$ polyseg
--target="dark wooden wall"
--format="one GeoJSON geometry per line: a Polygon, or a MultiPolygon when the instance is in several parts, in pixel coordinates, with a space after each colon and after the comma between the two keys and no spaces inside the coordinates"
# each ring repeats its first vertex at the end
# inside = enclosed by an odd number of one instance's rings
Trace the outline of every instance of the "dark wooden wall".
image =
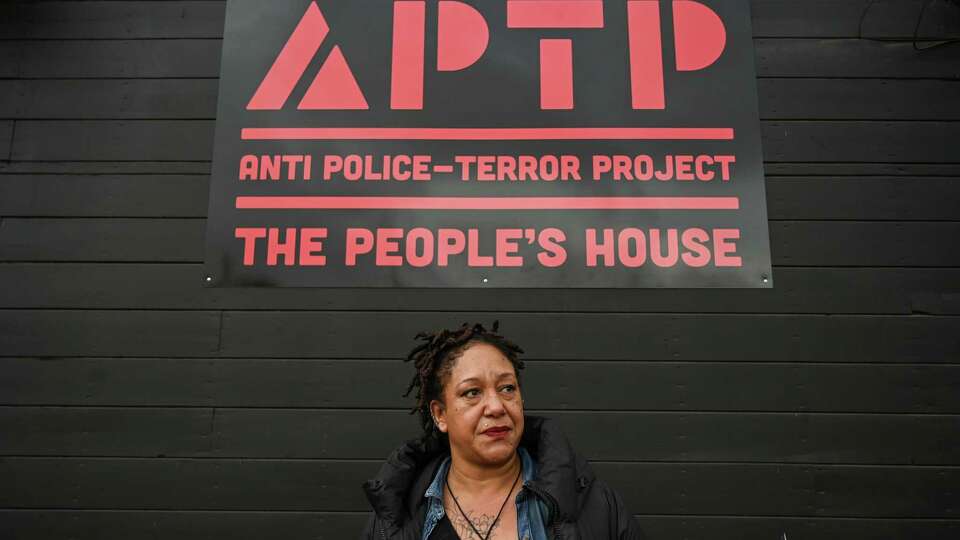
{"type": "MultiPolygon", "coordinates": [[[[921,0],[879,0],[859,23],[869,0],[753,0],[754,28],[775,279],[775,290],[490,290],[212,290],[201,287],[201,265],[224,4],[216,1],[5,2],[0,9],[0,538],[20,540],[353,538],[367,507],[359,486],[394,445],[415,430],[401,394],[407,367],[399,361],[417,330],[494,318],[529,351],[527,403],[562,422],[577,447],[623,495],[653,539],[960,539],[960,43],[917,52],[910,41],[921,0]]],[[[935,0],[920,31],[925,36],[960,36],[960,8],[935,0]]]]}

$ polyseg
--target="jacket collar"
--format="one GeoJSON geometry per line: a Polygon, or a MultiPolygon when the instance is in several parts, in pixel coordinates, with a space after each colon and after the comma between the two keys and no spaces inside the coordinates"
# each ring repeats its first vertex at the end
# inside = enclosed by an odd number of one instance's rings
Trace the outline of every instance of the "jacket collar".
{"type": "MultiPolygon", "coordinates": [[[[579,493],[592,483],[595,477],[585,459],[575,453],[555,421],[537,416],[525,416],[525,426],[521,443],[537,462],[537,475],[528,485],[537,495],[542,497],[562,521],[575,520],[579,514],[579,493]]],[[[424,495],[442,462],[449,454],[448,450],[435,442],[420,438],[407,441],[392,453],[374,478],[364,483],[363,487],[371,506],[380,518],[396,528],[412,517],[420,515],[418,511],[424,504],[424,495]]]]}
{"type": "Polygon", "coordinates": [[[372,507],[379,518],[393,526],[398,526],[414,515],[425,492],[442,461],[449,453],[436,442],[422,438],[408,440],[392,452],[375,477],[365,482],[363,488],[372,507]]]}
{"type": "Polygon", "coordinates": [[[579,494],[594,481],[595,475],[586,460],[575,452],[555,420],[528,415],[525,419],[525,431],[521,443],[532,455],[538,463],[537,477],[530,483],[530,487],[539,495],[547,494],[548,505],[555,505],[551,510],[562,521],[573,521],[580,515],[579,494]]]}

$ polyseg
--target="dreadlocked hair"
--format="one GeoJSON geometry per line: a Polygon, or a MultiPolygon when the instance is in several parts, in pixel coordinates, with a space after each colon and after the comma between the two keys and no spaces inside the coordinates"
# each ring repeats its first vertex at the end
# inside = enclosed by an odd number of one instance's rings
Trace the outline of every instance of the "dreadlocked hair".
{"type": "Polygon", "coordinates": [[[407,355],[406,362],[412,361],[416,370],[403,397],[408,396],[416,388],[416,403],[409,414],[419,413],[424,435],[436,439],[444,439],[445,435],[436,428],[430,409],[431,401],[441,399],[443,386],[452,369],[456,359],[470,346],[475,343],[485,343],[496,347],[513,365],[519,385],[520,373],[525,364],[517,357],[524,352],[519,346],[498,334],[499,322],[495,321],[489,331],[480,323],[471,324],[465,323],[458,329],[452,330],[444,329],[433,332],[420,332],[414,338],[423,342],[416,347],[407,355]]]}

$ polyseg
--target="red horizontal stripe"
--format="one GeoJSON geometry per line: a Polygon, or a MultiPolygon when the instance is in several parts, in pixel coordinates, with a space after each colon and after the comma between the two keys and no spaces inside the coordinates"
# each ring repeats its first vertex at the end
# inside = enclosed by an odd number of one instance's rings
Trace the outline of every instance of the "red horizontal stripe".
{"type": "Polygon", "coordinates": [[[339,128],[242,128],[241,135],[242,140],[733,140],[735,131],[731,128],[677,128],[655,127],[642,128],[620,127],[522,128],[387,128],[365,127],[343,127],[339,128]]]}
{"type": "Polygon", "coordinates": [[[735,197],[392,197],[370,196],[242,196],[236,198],[236,209],[314,209],[333,210],[346,209],[369,210],[735,210],[739,209],[739,199],[735,197]]]}
{"type": "Polygon", "coordinates": [[[509,0],[507,4],[507,28],[603,28],[603,0],[509,0]]]}

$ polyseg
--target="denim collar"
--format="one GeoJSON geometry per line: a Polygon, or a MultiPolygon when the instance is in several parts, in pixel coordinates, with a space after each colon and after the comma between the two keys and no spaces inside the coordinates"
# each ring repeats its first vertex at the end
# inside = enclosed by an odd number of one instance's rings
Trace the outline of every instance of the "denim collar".
{"type": "MultiPolygon", "coordinates": [[[[518,531],[521,538],[529,540],[539,540],[547,538],[543,529],[546,511],[534,497],[534,502],[528,501],[528,493],[526,489],[522,489],[516,498],[518,523],[518,531]]],[[[428,539],[437,525],[444,517],[443,492],[452,459],[448,455],[441,464],[432,482],[423,496],[428,500],[428,507],[422,534],[422,539],[428,539]]],[[[523,483],[524,487],[536,477],[537,463],[523,447],[519,447],[517,451],[521,460],[523,483]]]]}
{"type": "MultiPolygon", "coordinates": [[[[432,482],[424,494],[425,497],[439,501],[442,507],[444,487],[451,463],[451,457],[447,456],[441,464],[432,482]]],[[[523,485],[534,478],[536,474],[536,463],[529,454],[523,447],[518,447],[517,451],[521,460],[523,485]]]]}

